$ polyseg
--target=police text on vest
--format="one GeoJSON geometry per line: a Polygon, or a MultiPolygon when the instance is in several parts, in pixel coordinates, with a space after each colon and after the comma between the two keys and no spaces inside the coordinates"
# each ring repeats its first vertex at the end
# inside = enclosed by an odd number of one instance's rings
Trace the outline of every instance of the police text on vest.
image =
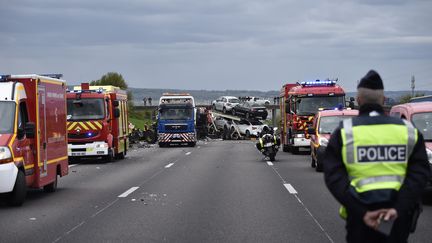
{"type": "Polygon", "coordinates": [[[406,160],[406,146],[402,145],[374,145],[370,146],[357,146],[357,154],[358,162],[397,162],[406,160]]]}

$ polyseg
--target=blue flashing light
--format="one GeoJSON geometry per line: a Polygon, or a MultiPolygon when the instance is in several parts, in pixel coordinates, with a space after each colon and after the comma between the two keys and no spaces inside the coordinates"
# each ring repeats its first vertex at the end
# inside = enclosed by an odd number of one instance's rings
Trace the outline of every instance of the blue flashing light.
{"type": "Polygon", "coordinates": [[[87,135],[89,137],[91,137],[93,134],[94,133],[88,132],[87,135]]]}
{"type": "Polygon", "coordinates": [[[11,76],[9,75],[0,75],[0,81],[7,81],[7,79],[11,76]]]}
{"type": "Polygon", "coordinates": [[[308,81],[304,81],[300,83],[303,86],[309,87],[316,86],[334,86],[336,84],[337,78],[336,80],[332,80],[326,79],[327,80],[322,80],[308,81]]]}

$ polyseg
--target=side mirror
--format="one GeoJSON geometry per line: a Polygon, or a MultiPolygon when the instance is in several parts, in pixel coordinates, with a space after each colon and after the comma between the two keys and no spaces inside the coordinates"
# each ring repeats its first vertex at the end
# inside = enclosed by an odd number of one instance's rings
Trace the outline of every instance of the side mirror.
{"type": "Polygon", "coordinates": [[[35,136],[35,123],[31,122],[27,122],[25,126],[25,134],[27,137],[28,138],[34,138],[35,136]]]}
{"type": "Polygon", "coordinates": [[[307,133],[310,135],[314,135],[316,131],[315,128],[311,127],[307,129],[307,133]]]}
{"type": "Polygon", "coordinates": [[[114,100],[113,99],[112,104],[114,107],[118,107],[119,105],[119,101],[118,100],[114,100]]]}
{"type": "Polygon", "coordinates": [[[21,127],[18,127],[17,130],[17,138],[20,140],[24,138],[25,133],[25,129],[21,127]]]}
{"type": "Polygon", "coordinates": [[[120,116],[120,110],[117,108],[115,108],[114,111],[114,116],[115,118],[119,118],[120,116]]]}

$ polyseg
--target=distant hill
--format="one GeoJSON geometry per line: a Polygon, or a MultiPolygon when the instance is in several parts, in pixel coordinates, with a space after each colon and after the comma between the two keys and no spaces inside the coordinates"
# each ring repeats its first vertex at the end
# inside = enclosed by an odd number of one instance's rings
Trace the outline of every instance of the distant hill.
{"type": "MultiPolygon", "coordinates": [[[[153,101],[152,104],[157,104],[159,99],[162,94],[167,92],[174,93],[188,93],[192,95],[195,99],[197,104],[211,104],[212,101],[221,96],[226,96],[245,97],[245,96],[266,98],[273,102],[273,97],[279,96],[279,91],[262,91],[240,90],[192,90],[170,89],[155,89],[133,88],[129,88],[132,92],[134,99],[134,105],[143,105],[142,99],[145,97],[151,97],[153,101]]],[[[411,91],[385,91],[386,97],[392,99],[397,103],[400,97],[406,95],[411,94],[411,91]]],[[[418,90],[417,89],[416,93],[423,93],[426,95],[432,95],[432,91],[418,90]]],[[[356,92],[347,92],[346,97],[356,97],[356,92]]]]}

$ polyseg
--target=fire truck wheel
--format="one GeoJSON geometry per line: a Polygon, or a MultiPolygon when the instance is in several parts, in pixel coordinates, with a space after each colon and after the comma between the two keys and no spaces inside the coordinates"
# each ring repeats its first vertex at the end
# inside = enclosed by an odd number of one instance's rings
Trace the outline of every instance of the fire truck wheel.
{"type": "Polygon", "coordinates": [[[114,154],[112,149],[109,149],[108,151],[108,155],[104,156],[104,158],[102,158],[106,161],[104,162],[112,162],[114,159],[114,154]]]}
{"type": "Polygon", "coordinates": [[[56,174],[55,181],[43,187],[44,191],[50,193],[55,192],[57,188],[58,181],[58,177],[56,174]]]}
{"type": "Polygon", "coordinates": [[[23,171],[19,170],[17,174],[17,176],[15,184],[12,192],[9,193],[8,204],[12,206],[21,206],[23,203],[25,199],[27,190],[26,185],[26,181],[25,176],[23,171]]]}

